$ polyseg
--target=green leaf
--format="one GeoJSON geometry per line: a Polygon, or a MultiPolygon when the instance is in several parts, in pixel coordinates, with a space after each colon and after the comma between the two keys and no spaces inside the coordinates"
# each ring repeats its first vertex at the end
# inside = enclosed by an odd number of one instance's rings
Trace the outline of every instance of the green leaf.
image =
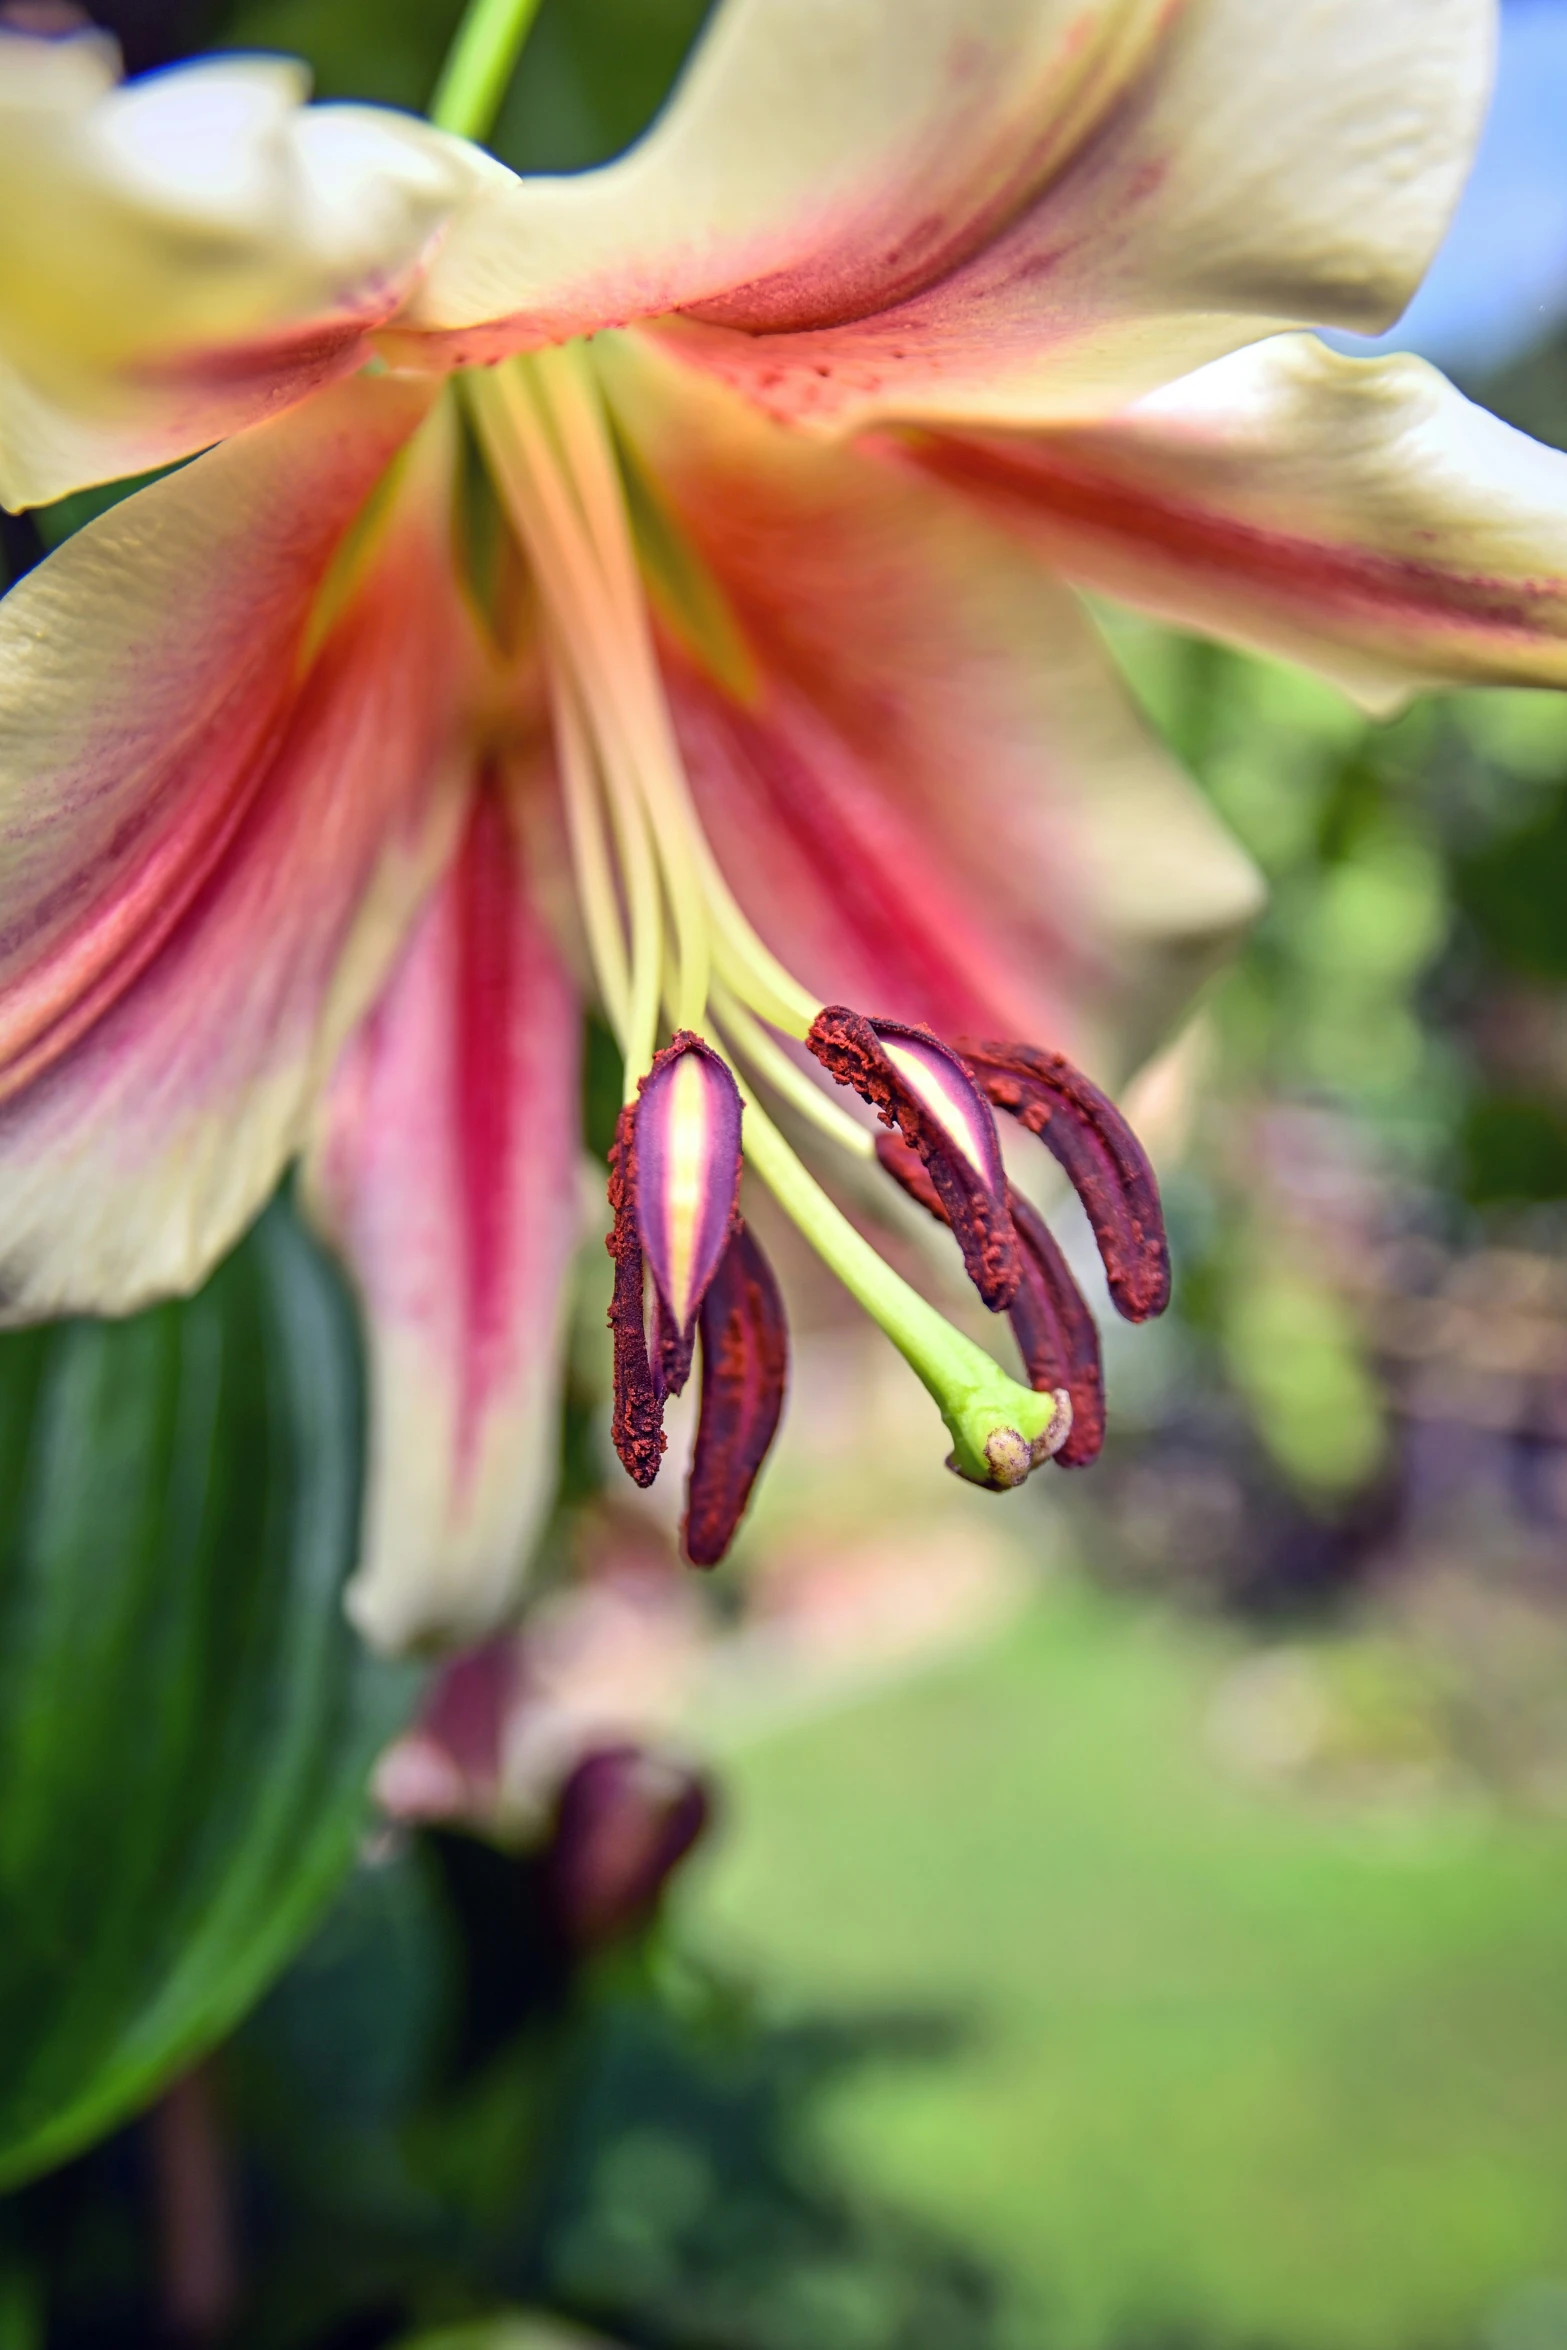
{"type": "Polygon", "coordinates": [[[351,1861],[364,1822],[368,1766],[411,1705],[416,1677],[370,1658],[344,1623],[339,1594],[357,1542],[362,1444],[360,1369],[351,1313],[335,1281],[286,1208],[278,1204],[199,1296],[118,1323],[72,1322],[0,1338],[0,2185],[49,2168],[121,2120],[235,2023],[288,1959],[351,1861]]]}

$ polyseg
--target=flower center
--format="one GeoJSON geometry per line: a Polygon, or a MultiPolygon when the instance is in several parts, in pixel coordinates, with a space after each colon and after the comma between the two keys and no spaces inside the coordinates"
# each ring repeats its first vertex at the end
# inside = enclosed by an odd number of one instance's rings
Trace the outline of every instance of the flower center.
{"type": "MultiPolygon", "coordinates": [[[[528,554],[540,595],[557,759],[585,935],[602,1004],[624,1055],[626,1117],[639,1118],[642,1082],[668,1061],[661,1034],[705,1040],[741,1069],[745,1158],[841,1280],[887,1332],[937,1401],[953,1438],[953,1466],[974,1482],[1016,1484],[1064,1438],[1068,1417],[1057,1394],[1020,1385],[891,1270],[811,1175],[757,1097],[763,1086],[858,1162],[875,1161],[875,1139],[779,1041],[808,1038],[823,1007],[755,934],[720,869],[693,803],[664,689],[621,471],[590,345],[577,343],[511,360],[461,379],[495,488],[528,554]]],[[[667,1081],[667,1146],[659,1162],[673,1191],[639,1209],[645,1229],[696,1230],[707,1111],[696,1062],[667,1081]]],[[[927,1098],[933,1133],[944,1121],[959,1155],[983,1156],[963,1121],[991,1114],[919,1031],[887,1037],[905,1080],[927,1098]]]]}

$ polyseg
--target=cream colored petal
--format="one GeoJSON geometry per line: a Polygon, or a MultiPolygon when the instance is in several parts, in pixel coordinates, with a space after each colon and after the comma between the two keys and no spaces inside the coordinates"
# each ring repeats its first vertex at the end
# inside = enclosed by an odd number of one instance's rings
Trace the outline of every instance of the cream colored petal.
{"type": "Polygon", "coordinates": [[[879,1015],[927,1021],[942,1032],[1017,1036],[1060,1047],[1107,1076],[1141,1059],[1259,905],[1253,868],[1133,713],[1105,652],[1069,593],[1024,549],[964,501],[888,463],[786,431],[704,379],[638,353],[626,338],[611,379],[623,425],[709,590],[681,611],[678,567],[656,586],[672,704],[696,799],[723,868],[755,927],[809,990],[879,1015]],[[711,626],[721,596],[726,628],[711,626]]]}
{"type": "Polygon", "coordinates": [[[1099,426],[1027,435],[935,436],[918,445],[930,467],[1013,521],[1069,576],[1181,624],[1314,665],[1374,709],[1392,708],[1420,686],[1459,681],[1567,685],[1567,455],[1538,445],[1468,401],[1420,359],[1346,359],[1309,336],[1288,336],[1217,362],[1099,426]]]}
{"type": "Polygon", "coordinates": [[[1284,323],[1385,324],[1407,301],[1454,204],[1485,106],[1495,0],[903,0],[728,0],[660,125],[620,163],[574,179],[498,183],[459,217],[409,315],[431,326],[473,328],[455,347],[472,352],[660,313],[682,313],[686,353],[787,418],[841,426],[878,414],[1030,417],[1098,413],[1284,323]]]}
{"type": "Polygon", "coordinates": [[[265,1199],[300,1138],[314,1086],[390,960],[436,851],[466,656],[459,604],[448,582],[449,449],[437,426],[412,446],[378,505],[365,501],[427,411],[430,393],[359,380],[131,497],[74,538],[0,602],[0,1293],[12,1321],[81,1309],[119,1311],[195,1284],[265,1199]]]}
{"type": "Polygon", "coordinates": [[[533,894],[520,838],[494,775],[478,792],[459,851],[424,909],[384,992],[345,1049],[322,1105],[307,1173],[312,1211],[347,1260],[365,1307],[372,1374],[371,1476],[363,1561],[348,1598],[356,1623],[381,1648],[473,1641],[515,1611],[558,1468],[562,1304],[578,1229],[580,1029],[576,1000],[533,894]]]}
{"type": "Polygon", "coordinates": [[[0,496],[10,505],[44,502],[89,479],[143,469],[204,446],[364,362],[367,331],[397,308],[461,192],[496,167],[415,120],[368,107],[307,107],[304,70],[284,60],[230,59],[202,62],[106,87],[100,48],[64,43],[53,74],[38,63],[54,47],[0,31],[0,496]]]}

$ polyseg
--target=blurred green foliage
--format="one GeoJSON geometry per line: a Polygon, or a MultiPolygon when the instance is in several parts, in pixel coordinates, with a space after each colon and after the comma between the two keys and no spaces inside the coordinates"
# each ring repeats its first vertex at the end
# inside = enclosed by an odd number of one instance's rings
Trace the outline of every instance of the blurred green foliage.
{"type": "Polygon", "coordinates": [[[1194,1154],[1174,1183],[1180,1277],[1176,1308],[1213,1349],[1211,1377],[1242,1397],[1281,1472],[1326,1508],[1366,1487],[1389,1458],[1389,1428],[1354,1287],[1376,1245],[1421,1232],[1455,1247],[1519,1232],[1519,1211],[1567,1199],[1567,704],[1552,694],[1521,692],[1425,699],[1391,722],[1365,720],[1336,691],[1298,672],[1107,614],[1106,624],[1135,691],[1267,875],[1270,905],[1237,964],[1212,991],[1194,1154]]]}
{"type": "MultiPolygon", "coordinates": [[[[571,171],[605,160],[629,144],[661,105],[705,16],[711,0],[544,0],[489,145],[518,170],[571,171]]],[[[323,98],[361,98],[420,111],[427,101],[461,11],[460,0],[241,0],[218,19],[221,47],[278,50],[308,60],[323,98]]]]}
{"type": "Polygon", "coordinates": [[[413,1701],[419,1676],[370,1659],[341,1618],[341,1590],[358,1548],[360,1411],[358,1350],[346,1299],[314,1247],[279,1205],[198,1297],[117,1323],[68,1323],[0,1338],[0,2132],[0,2179],[8,2183],[56,2163],[129,2113],[236,2022],[291,1953],[350,1864],[366,1809],[366,1771],[413,1701]]]}
{"type": "Polygon", "coordinates": [[[1567,2012],[1567,1830],[1561,1817],[1504,1815],[1453,1762],[1442,1683],[1405,1644],[1341,1634],[1310,1650],[1257,1651],[1215,1624],[1132,1607],[1065,1581],[1000,1645],[847,1713],[764,1740],[734,1758],[734,1845],[682,1907],[695,1945],[767,1983],[772,2017],[927,2017],[930,2040],[840,2077],[814,2118],[815,2161],[963,2239],[1005,2281],[998,2319],[1006,2345],[1288,2345],[1290,2350],[1399,2350],[1490,2341],[1531,2282],[1567,2276],[1567,2012]]]}

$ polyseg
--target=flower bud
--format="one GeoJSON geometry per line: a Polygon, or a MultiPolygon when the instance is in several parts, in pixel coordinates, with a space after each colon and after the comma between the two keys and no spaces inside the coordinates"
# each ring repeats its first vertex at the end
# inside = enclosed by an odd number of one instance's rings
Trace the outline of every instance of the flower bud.
{"type": "Polygon", "coordinates": [[[578,1762],[562,1786],[544,1869],[545,1898],[562,1939],[578,1952],[599,1948],[618,1939],[652,1916],[667,1880],[707,1827],[713,1810],[710,1790],[700,1775],[672,1757],[629,1743],[591,1751],[578,1762]]]}

